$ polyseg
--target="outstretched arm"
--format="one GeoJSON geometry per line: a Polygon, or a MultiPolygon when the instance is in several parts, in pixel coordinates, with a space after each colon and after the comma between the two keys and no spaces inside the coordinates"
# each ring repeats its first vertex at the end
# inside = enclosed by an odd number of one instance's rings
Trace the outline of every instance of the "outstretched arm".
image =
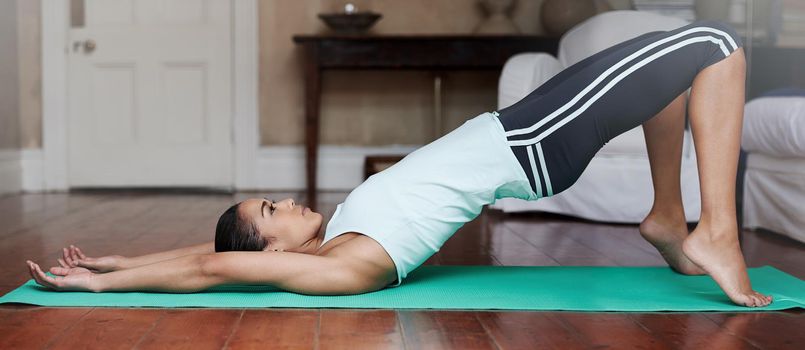
{"type": "MultiPolygon", "coordinates": [[[[227,252],[212,254],[190,255],[133,268],[102,274],[81,273],[70,275],[52,277],[44,274],[36,264],[30,263],[31,274],[38,283],[55,290],[112,291],[150,291],[183,293],[200,291],[214,286],[228,284],[246,284],[269,285],[285,290],[304,294],[329,295],[362,293],[380,289],[388,283],[389,274],[373,265],[336,257],[328,257],[286,252],[227,252]]],[[[58,275],[60,270],[50,270],[58,275]]]]}
{"type": "Polygon", "coordinates": [[[134,257],[126,257],[119,255],[112,255],[95,258],[86,256],[79,247],[72,245],[63,249],[63,257],[57,260],[62,267],[68,268],[75,267],[83,267],[98,272],[107,272],[136,267],[189,255],[198,254],[206,254],[215,252],[214,241],[204,243],[186,247],[155,253],[134,257]]]}
{"type": "Polygon", "coordinates": [[[169,260],[184,256],[193,255],[208,254],[215,253],[215,245],[214,241],[208,242],[186,247],[160,252],[134,257],[124,258],[120,265],[120,269],[127,269],[135,267],[147,265],[162,261],[169,260]]]}

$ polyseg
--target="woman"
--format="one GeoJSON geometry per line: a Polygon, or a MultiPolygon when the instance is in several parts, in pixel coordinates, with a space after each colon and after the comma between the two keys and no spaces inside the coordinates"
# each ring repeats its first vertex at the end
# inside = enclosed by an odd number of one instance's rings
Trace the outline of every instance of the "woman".
{"type": "Polygon", "coordinates": [[[89,259],[74,247],[65,250],[61,266],[50,269],[57,277],[46,276],[38,265],[28,262],[31,273],[38,283],[57,290],[194,292],[221,284],[266,284],[304,294],[348,294],[374,291],[399,282],[434,253],[460,226],[478,216],[483,206],[505,196],[533,200],[557,194],[575,182],[595,153],[610,139],[640,124],[644,126],[655,194],[654,206],[640,226],[641,235],[656,247],[674,270],[684,274],[710,274],[734,303],[752,307],[769,305],[771,298],[752,290],[738,241],[734,191],[744,99],[745,61],[739,38],[731,27],[718,22],[697,22],[671,31],[647,33],[598,53],[566,69],[514,105],[497,112],[481,114],[445,136],[413,152],[396,165],[368,179],[340,204],[322,235],[318,234],[323,217],[288,199],[276,203],[265,199],[248,199],[230,208],[219,218],[215,242],[131,259],[109,258],[89,259]],[[701,221],[689,236],[685,222],[679,185],[680,163],[686,96],[691,87],[689,110],[699,166],[702,203],[701,221]]]}

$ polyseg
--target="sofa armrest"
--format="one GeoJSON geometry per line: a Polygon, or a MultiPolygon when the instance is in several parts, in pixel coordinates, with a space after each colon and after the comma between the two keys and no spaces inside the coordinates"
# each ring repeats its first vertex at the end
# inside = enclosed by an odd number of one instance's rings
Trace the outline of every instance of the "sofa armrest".
{"type": "Polygon", "coordinates": [[[498,111],[515,103],[562,70],[558,61],[554,56],[544,53],[524,53],[510,57],[504,65],[499,81],[498,92],[498,111]]]}

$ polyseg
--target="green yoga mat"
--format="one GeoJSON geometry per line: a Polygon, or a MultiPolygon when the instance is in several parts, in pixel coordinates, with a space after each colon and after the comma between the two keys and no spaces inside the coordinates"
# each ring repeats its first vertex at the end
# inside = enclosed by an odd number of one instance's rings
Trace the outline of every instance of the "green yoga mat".
{"type": "Polygon", "coordinates": [[[203,292],[187,294],[126,292],[91,293],[81,292],[54,292],[37,285],[33,280],[0,298],[0,303],[22,303],[46,306],[153,307],[173,307],[261,308],[272,307],[317,308],[459,309],[610,311],[748,311],[805,308],[805,281],[768,266],[748,270],[755,290],[774,296],[774,302],[769,306],[761,308],[747,308],[734,305],[709,276],[687,276],[676,274],[666,267],[534,267],[478,266],[422,266],[411,273],[401,286],[360,295],[338,296],[308,296],[285,292],[263,286],[219,286],[203,292]]]}

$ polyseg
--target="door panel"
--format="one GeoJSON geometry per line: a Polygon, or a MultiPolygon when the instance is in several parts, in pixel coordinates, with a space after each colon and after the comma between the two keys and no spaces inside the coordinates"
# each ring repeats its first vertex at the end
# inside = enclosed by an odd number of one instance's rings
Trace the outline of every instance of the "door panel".
{"type": "Polygon", "coordinates": [[[136,73],[134,64],[109,64],[105,65],[97,65],[91,72],[92,77],[90,90],[94,93],[90,114],[92,118],[92,134],[94,143],[100,146],[120,146],[133,143],[136,139],[135,134],[137,117],[134,113],[137,102],[136,96],[135,79],[136,73]],[[105,89],[105,87],[115,87],[112,89],[105,89]]]}
{"type": "Polygon", "coordinates": [[[126,24],[130,25],[135,23],[135,13],[134,4],[136,0],[85,0],[85,22],[88,26],[95,27],[99,25],[118,24],[126,24]]]}
{"type": "Polygon", "coordinates": [[[208,139],[207,135],[208,115],[204,102],[207,82],[206,69],[203,63],[186,62],[188,63],[171,63],[163,65],[162,76],[162,88],[166,93],[164,97],[165,109],[165,115],[161,118],[165,123],[164,128],[153,128],[152,130],[159,131],[154,137],[154,142],[167,145],[176,144],[204,144],[208,139]],[[182,130],[182,133],[176,134],[163,132],[167,130],[182,130]]]}
{"type": "Polygon", "coordinates": [[[230,186],[232,181],[231,150],[231,53],[230,2],[218,0],[85,0],[85,27],[71,29],[69,55],[69,182],[72,187],[141,186],[230,186]],[[95,48],[86,43],[91,40],[95,48]]]}

